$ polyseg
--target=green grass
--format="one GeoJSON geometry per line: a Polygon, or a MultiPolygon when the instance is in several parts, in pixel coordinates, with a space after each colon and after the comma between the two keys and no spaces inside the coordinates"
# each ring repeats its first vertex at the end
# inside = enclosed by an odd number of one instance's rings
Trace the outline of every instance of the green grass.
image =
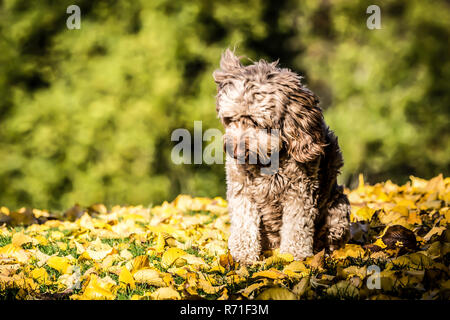
{"type": "Polygon", "coordinates": [[[157,288],[154,286],[149,285],[145,284],[136,284],[136,289],[131,289],[128,285],[127,288],[120,288],[117,292],[116,300],[129,300],[131,299],[133,295],[140,295],[140,296],[144,295],[146,291],[154,292],[157,288]]]}
{"type": "Polygon", "coordinates": [[[0,247],[6,246],[7,245],[11,243],[12,239],[12,237],[8,236],[0,236],[0,247]]]}
{"type": "Polygon", "coordinates": [[[43,267],[45,268],[48,274],[50,279],[53,281],[57,281],[58,279],[61,275],[61,273],[57,270],[45,264],[43,267]]]}
{"type": "Polygon", "coordinates": [[[143,255],[147,254],[146,253],[147,248],[151,245],[150,244],[149,242],[145,242],[144,244],[138,244],[135,242],[134,242],[130,244],[129,250],[131,254],[135,257],[143,255]]]}

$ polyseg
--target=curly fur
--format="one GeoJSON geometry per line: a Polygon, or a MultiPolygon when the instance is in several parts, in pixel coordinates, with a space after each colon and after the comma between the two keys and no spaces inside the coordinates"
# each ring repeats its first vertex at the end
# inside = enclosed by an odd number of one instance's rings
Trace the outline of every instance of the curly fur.
{"type": "Polygon", "coordinates": [[[278,67],[278,62],[269,63],[263,60],[244,67],[233,52],[228,49],[222,55],[219,69],[213,75],[218,88],[216,109],[225,129],[224,141],[228,149],[226,161],[227,193],[231,225],[228,245],[232,256],[241,263],[249,264],[259,259],[263,250],[280,248],[280,252],[291,253],[297,259],[302,259],[325,247],[330,250],[337,248],[348,239],[350,206],[342,187],[338,186],[336,179],[343,164],[343,160],[336,137],[324,122],[318,98],[301,83],[301,77],[288,69],[278,67]],[[239,162],[238,159],[248,159],[252,152],[262,156],[264,150],[279,153],[279,165],[275,174],[262,174],[262,163],[239,162]],[[256,140],[268,148],[251,149],[250,144],[256,140]],[[259,129],[279,130],[279,136],[274,136],[259,129]]]}

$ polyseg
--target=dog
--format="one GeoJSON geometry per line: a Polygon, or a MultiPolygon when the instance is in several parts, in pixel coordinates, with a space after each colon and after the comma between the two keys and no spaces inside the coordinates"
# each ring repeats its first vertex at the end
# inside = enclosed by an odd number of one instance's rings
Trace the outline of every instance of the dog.
{"type": "Polygon", "coordinates": [[[343,164],[343,159],[336,136],[325,123],[317,96],[301,83],[301,77],[289,69],[278,67],[278,61],[270,63],[262,60],[247,66],[242,65],[239,58],[229,48],[221,55],[220,68],[212,73],[217,86],[216,109],[218,116],[224,127],[224,147],[226,151],[226,174],[228,207],[230,216],[230,233],[228,245],[231,254],[236,261],[248,265],[256,262],[264,251],[278,249],[280,253],[290,253],[297,261],[312,255],[319,250],[325,249],[329,252],[341,247],[349,238],[349,224],[350,205],[347,197],[343,192],[343,187],[337,184],[337,177],[343,164]],[[271,172],[262,172],[267,166],[267,158],[276,155],[277,167],[271,172]]]}

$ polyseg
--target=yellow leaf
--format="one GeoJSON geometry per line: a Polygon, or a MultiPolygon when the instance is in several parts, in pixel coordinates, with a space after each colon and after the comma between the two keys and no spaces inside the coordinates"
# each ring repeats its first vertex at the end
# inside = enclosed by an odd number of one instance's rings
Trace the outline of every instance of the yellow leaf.
{"type": "Polygon", "coordinates": [[[221,266],[228,269],[229,270],[233,268],[234,266],[234,261],[230,253],[229,252],[226,254],[220,255],[219,258],[219,262],[221,266]]]}
{"type": "Polygon", "coordinates": [[[115,282],[111,278],[107,277],[101,279],[94,274],[90,275],[88,284],[82,295],[74,297],[82,300],[111,300],[115,299],[115,295],[113,294],[112,290],[115,286],[115,282]]]}
{"type": "Polygon", "coordinates": [[[122,267],[121,271],[119,275],[119,283],[123,283],[126,285],[130,285],[131,288],[134,289],[136,288],[134,279],[130,272],[126,267],[122,267]]]}
{"type": "Polygon", "coordinates": [[[245,265],[241,265],[238,270],[235,271],[237,275],[240,275],[242,277],[249,277],[249,273],[247,267],[245,265]]]}
{"type": "Polygon", "coordinates": [[[381,238],[380,238],[376,240],[373,244],[378,246],[382,248],[383,249],[387,247],[387,245],[383,242],[381,238]]]}
{"type": "Polygon", "coordinates": [[[365,251],[364,250],[361,246],[354,244],[346,244],[345,247],[340,249],[333,252],[332,257],[336,259],[344,259],[348,257],[356,258],[364,256],[365,251]]]}
{"type": "Polygon", "coordinates": [[[184,250],[177,248],[168,248],[164,253],[161,259],[161,263],[163,267],[167,268],[171,266],[176,260],[184,255],[186,255],[186,253],[184,250]]]}
{"type": "Polygon", "coordinates": [[[400,215],[407,217],[405,216],[409,216],[409,211],[407,207],[402,205],[398,205],[398,204],[393,208],[391,210],[392,212],[396,212],[402,214],[400,215]]]}
{"type": "Polygon", "coordinates": [[[344,298],[355,298],[359,297],[359,290],[354,286],[347,281],[343,280],[334,285],[330,287],[326,290],[327,294],[343,299],[344,298]]]}
{"type": "Polygon", "coordinates": [[[222,293],[220,297],[216,300],[229,300],[228,292],[227,288],[224,288],[222,293]]]}
{"type": "Polygon", "coordinates": [[[252,275],[252,278],[262,277],[266,278],[275,279],[282,279],[286,277],[287,276],[283,273],[275,269],[270,269],[268,270],[256,272],[252,275]]]}
{"type": "Polygon", "coordinates": [[[124,258],[126,260],[131,260],[129,259],[133,258],[133,254],[128,250],[126,249],[124,249],[120,251],[120,257],[124,258]]]}
{"type": "Polygon", "coordinates": [[[267,285],[270,282],[266,279],[264,279],[260,282],[258,282],[251,285],[239,291],[244,297],[249,298],[254,292],[263,287],[267,285]]]}
{"type": "Polygon", "coordinates": [[[211,199],[210,199],[203,197],[196,197],[192,199],[191,208],[189,208],[193,211],[198,211],[205,210],[207,205],[212,202],[211,199]]]}
{"type": "Polygon", "coordinates": [[[20,250],[21,249],[17,247],[12,244],[8,244],[0,248],[0,255],[8,256],[9,255],[14,252],[16,252],[20,250]]]}
{"type": "Polygon", "coordinates": [[[94,260],[101,260],[105,258],[111,252],[113,248],[107,244],[100,242],[102,241],[98,238],[90,244],[87,248],[86,251],[89,255],[90,258],[94,260]]]}
{"type": "Polygon", "coordinates": [[[14,274],[14,273],[21,268],[20,264],[10,264],[2,265],[1,263],[5,262],[7,262],[2,259],[3,260],[0,260],[0,276],[6,276],[8,277],[14,274]]]}
{"type": "Polygon", "coordinates": [[[181,297],[179,293],[172,287],[166,287],[164,288],[159,288],[154,292],[151,295],[152,298],[156,300],[177,300],[181,299],[181,297]]]}
{"type": "Polygon", "coordinates": [[[198,288],[203,290],[205,293],[210,294],[215,294],[220,291],[223,287],[224,286],[214,287],[211,283],[211,282],[205,279],[199,279],[198,282],[198,288]]]}
{"type": "Polygon", "coordinates": [[[13,282],[13,286],[20,288],[26,291],[26,292],[31,291],[36,291],[38,288],[38,284],[34,282],[35,281],[31,278],[25,277],[23,273],[22,273],[18,275],[14,275],[12,278],[13,282]]]}
{"type": "Polygon", "coordinates": [[[407,224],[408,223],[412,225],[417,224],[417,225],[421,225],[422,223],[422,221],[420,217],[416,211],[411,211],[407,220],[407,224]]]}
{"type": "Polygon", "coordinates": [[[92,258],[90,256],[88,252],[84,251],[78,258],[78,261],[88,260],[92,260],[92,258]]]}
{"type": "Polygon", "coordinates": [[[325,249],[322,250],[313,256],[307,258],[306,263],[307,263],[313,268],[315,268],[321,270],[323,266],[324,262],[325,249]]]}
{"type": "Polygon", "coordinates": [[[24,244],[35,242],[37,243],[38,242],[31,237],[27,235],[26,235],[22,232],[19,233],[15,233],[12,238],[12,245],[16,247],[20,247],[24,244]]]}
{"type": "Polygon", "coordinates": [[[184,268],[174,268],[176,269],[172,269],[172,271],[170,271],[177,275],[185,279],[189,271],[184,268]]]}
{"type": "Polygon", "coordinates": [[[440,288],[443,289],[450,290],[450,279],[449,279],[445,281],[442,281],[440,284],[440,288]]]}
{"type": "Polygon", "coordinates": [[[294,261],[288,265],[284,267],[283,272],[287,274],[289,272],[299,273],[301,275],[305,275],[309,273],[309,271],[308,269],[303,262],[299,261],[294,261]]]}
{"type": "MultiPolygon", "coordinates": [[[[440,257],[441,255],[441,250],[442,246],[440,242],[435,240],[425,252],[422,252],[432,259],[435,259],[440,257]]],[[[444,255],[443,253],[442,255],[444,255]]]]}
{"type": "Polygon", "coordinates": [[[174,280],[172,276],[170,275],[172,274],[165,274],[162,278],[164,282],[165,282],[167,286],[172,286],[174,284],[174,280]]]}
{"type": "Polygon", "coordinates": [[[38,242],[38,244],[46,246],[47,244],[48,246],[48,241],[45,237],[41,235],[38,235],[33,238],[38,242]]]}
{"type": "Polygon", "coordinates": [[[415,209],[416,207],[415,203],[414,201],[402,198],[399,198],[396,202],[398,206],[408,207],[406,208],[410,209],[415,209]]]}
{"type": "Polygon", "coordinates": [[[373,209],[366,206],[364,206],[356,211],[354,214],[352,211],[352,215],[355,219],[355,221],[370,221],[372,217],[376,210],[373,209]]]}
{"type": "Polygon", "coordinates": [[[413,190],[417,191],[419,193],[425,193],[427,190],[428,181],[411,175],[410,178],[412,185],[413,190]]]}
{"type": "Polygon", "coordinates": [[[48,274],[45,268],[36,268],[38,269],[34,269],[31,273],[31,277],[32,275],[33,279],[37,280],[38,283],[42,284],[47,285],[51,284],[51,282],[48,274]]]}
{"type": "Polygon", "coordinates": [[[68,258],[64,257],[52,256],[47,261],[47,265],[58,271],[63,274],[67,274],[72,272],[72,267],[68,258]]]}
{"type": "Polygon", "coordinates": [[[64,234],[62,232],[58,231],[52,231],[49,236],[50,239],[55,240],[60,240],[64,238],[64,234]]]}
{"type": "Polygon", "coordinates": [[[275,256],[270,256],[270,257],[264,260],[264,264],[267,268],[268,267],[279,264],[285,264],[289,263],[288,261],[283,258],[279,256],[273,255],[275,256]]]}
{"type": "Polygon", "coordinates": [[[149,260],[147,255],[142,255],[135,257],[133,261],[133,266],[131,272],[133,274],[137,271],[141,269],[144,269],[149,267],[149,260]]]}
{"type": "Polygon", "coordinates": [[[231,275],[227,277],[227,283],[230,284],[238,284],[246,281],[246,278],[238,275],[231,275]]]}
{"type": "Polygon", "coordinates": [[[211,241],[205,245],[205,248],[210,255],[214,256],[219,255],[223,255],[227,253],[227,246],[226,242],[222,241],[215,240],[211,241]]]}
{"type": "Polygon", "coordinates": [[[181,257],[181,258],[186,260],[187,264],[192,265],[208,266],[208,264],[201,258],[190,254],[186,254],[182,256],[181,257]]]}
{"type": "Polygon", "coordinates": [[[155,251],[158,253],[160,253],[164,251],[165,243],[166,245],[165,240],[163,235],[160,231],[158,234],[157,242],[156,244],[155,251]]]}
{"type": "Polygon", "coordinates": [[[209,272],[214,272],[223,273],[221,274],[225,273],[226,273],[226,272],[225,268],[220,265],[216,265],[214,266],[211,268],[210,268],[209,272]]]}
{"type": "Polygon", "coordinates": [[[77,251],[77,254],[81,255],[81,254],[85,252],[85,249],[83,245],[76,241],[74,241],[75,246],[77,251]]]}
{"type": "Polygon", "coordinates": [[[432,259],[421,253],[416,252],[416,253],[409,254],[398,257],[394,259],[386,265],[386,270],[390,270],[396,266],[409,268],[410,269],[420,270],[424,269],[433,265],[437,267],[439,266],[434,263],[432,259]]]}
{"type": "Polygon", "coordinates": [[[119,259],[117,254],[112,254],[114,255],[108,255],[101,263],[101,267],[106,270],[112,266],[114,262],[118,260],[119,259]]]}
{"type": "Polygon", "coordinates": [[[63,242],[57,242],[57,245],[60,250],[65,251],[66,251],[68,247],[67,243],[63,242]]]}
{"type": "Polygon", "coordinates": [[[304,277],[292,288],[292,292],[298,296],[298,297],[302,297],[307,291],[310,287],[310,279],[307,275],[306,277],[304,277]]]}
{"type": "Polygon", "coordinates": [[[146,283],[146,284],[155,286],[160,287],[164,287],[167,285],[166,284],[160,276],[158,272],[158,271],[150,269],[143,269],[136,271],[133,276],[135,281],[138,283],[146,283]]]}
{"type": "Polygon", "coordinates": [[[135,220],[140,221],[145,220],[145,217],[139,214],[135,214],[129,213],[131,214],[126,214],[121,217],[125,220],[135,220]]]}
{"type": "Polygon", "coordinates": [[[81,273],[78,269],[77,271],[71,274],[72,275],[67,274],[61,275],[58,279],[58,287],[62,286],[62,287],[66,289],[70,289],[78,287],[80,284],[81,273]]]}
{"type": "Polygon", "coordinates": [[[187,211],[190,210],[191,206],[192,200],[191,196],[187,195],[185,195],[179,194],[173,202],[174,205],[179,209],[183,211],[187,211]]]}
{"type": "Polygon", "coordinates": [[[340,269],[338,266],[338,275],[342,277],[347,279],[353,277],[353,276],[357,276],[362,279],[363,279],[366,277],[367,273],[367,269],[364,265],[364,267],[351,266],[344,269],[340,269]]]}
{"type": "Polygon", "coordinates": [[[296,295],[288,289],[279,287],[275,287],[273,288],[269,288],[265,290],[260,294],[256,297],[256,300],[296,300],[298,299],[296,295]]]}
{"type": "Polygon", "coordinates": [[[434,227],[423,237],[425,241],[429,241],[434,235],[436,235],[440,236],[446,229],[446,227],[444,226],[440,227],[434,227]]]}
{"type": "Polygon", "coordinates": [[[407,228],[410,226],[407,222],[407,218],[400,213],[398,212],[381,212],[378,217],[379,217],[381,223],[387,225],[394,225],[396,224],[401,225],[407,228]]]}
{"type": "Polygon", "coordinates": [[[294,259],[293,255],[290,253],[280,253],[276,255],[280,258],[281,258],[287,262],[292,262],[294,259]]]}
{"type": "Polygon", "coordinates": [[[5,246],[1,247],[0,248],[0,257],[4,256],[5,257],[10,257],[15,258],[18,262],[22,263],[26,263],[28,261],[30,254],[25,250],[21,248],[14,246],[12,243],[5,246]]]}

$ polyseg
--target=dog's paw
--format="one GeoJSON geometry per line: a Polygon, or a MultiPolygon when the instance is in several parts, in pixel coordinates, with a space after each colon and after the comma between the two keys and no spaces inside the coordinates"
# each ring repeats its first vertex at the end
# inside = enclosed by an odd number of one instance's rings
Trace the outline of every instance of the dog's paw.
{"type": "Polygon", "coordinates": [[[261,249],[257,246],[245,245],[243,241],[235,242],[229,241],[229,249],[234,261],[236,261],[247,266],[248,266],[259,260],[260,250],[261,249]]]}
{"type": "Polygon", "coordinates": [[[236,261],[247,266],[251,265],[259,260],[259,252],[258,248],[245,247],[239,246],[241,247],[229,247],[229,249],[234,261],[236,261]]]}
{"type": "Polygon", "coordinates": [[[327,251],[330,253],[341,248],[345,246],[345,244],[349,241],[350,237],[350,232],[349,230],[345,230],[343,236],[337,239],[332,237],[328,237],[327,240],[327,251]]]}
{"type": "Polygon", "coordinates": [[[239,263],[239,264],[247,266],[247,267],[252,265],[259,260],[259,255],[255,255],[237,254],[233,254],[231,251],[231,254],[233,258],[233,260],[239,263]]]}

